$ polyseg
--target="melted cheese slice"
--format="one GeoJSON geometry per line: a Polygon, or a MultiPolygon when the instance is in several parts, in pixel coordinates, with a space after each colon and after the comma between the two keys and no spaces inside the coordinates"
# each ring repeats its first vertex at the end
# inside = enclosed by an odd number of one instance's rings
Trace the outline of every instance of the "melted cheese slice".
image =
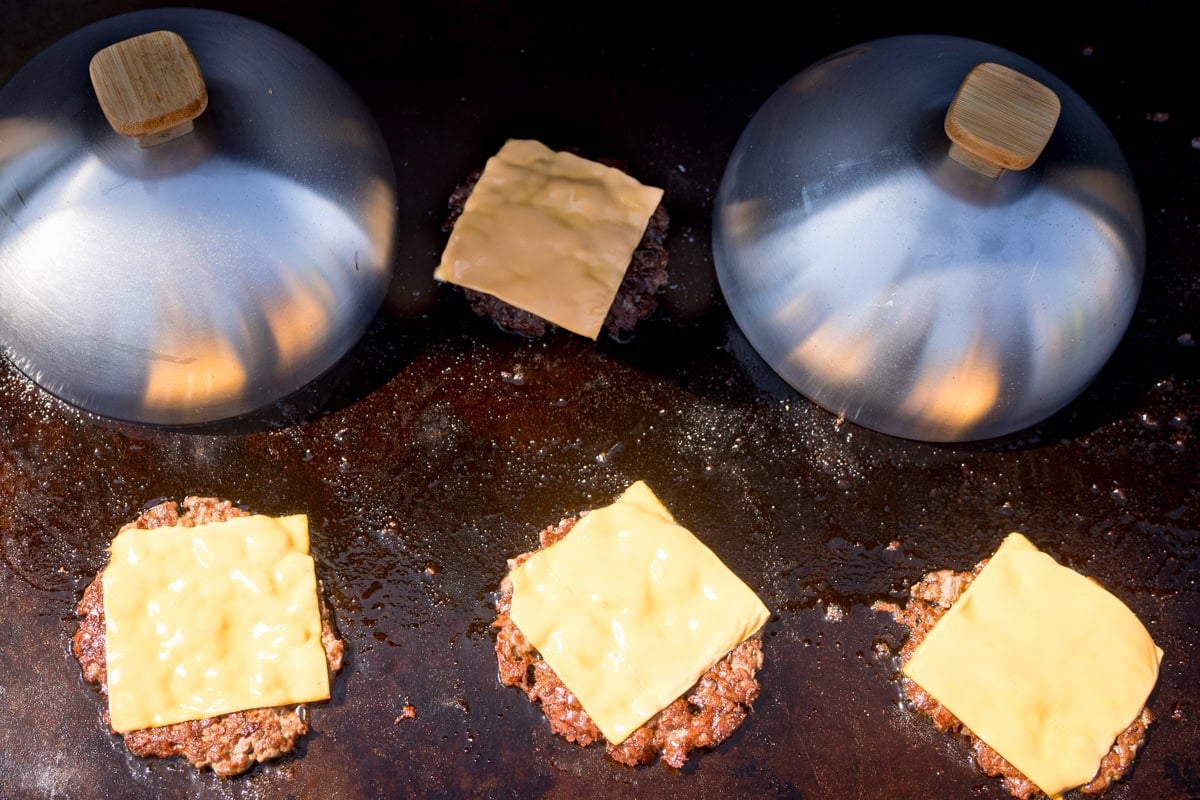
{"type": "Polygon", "coordinates": [[[1011,533],[962,596],[937,623],[904,666],[902,671],[950,710],[972,731],[1052,797],[1090,781],[1116,738],[1138,715],[1156,682],[1162,654],[1136,616],[1121,601],[1093,581],[1057,563],[1018,533],[1011,533]]]}
{"type": "Polygon", "coordinates": [[[154,727],[242,710],[328,699],[329,693],[328,667],[320,638],[321,628],[314,563],[309,553],[308,522],[304,514],[278,518],[255,515],[192,527],[126,528],[112,541],[110,562],[102,574],[106,629],[108,690],[111,725],[116,732],[154,727]]]}
{"type": "Polygon", "coordinates": [[[635,482],[613,505],[586,513],[565,538],[533,555],[513,571],[512,620],[579,701],[609,742],[617,744],[691,687],[704,671],[764,625],[770,613],[756,595],[689,531],[677,524],[644,482],[635,482]]]}
{"type": "Polygon", "coordinates": [[[664,191],[646,186],[619,170],[564,152],[556,152],[533,140],[510,140],[487,163],[456,224],[433,277],[491,295],[568,330],[596,340],[636,248],[664,191]]]}

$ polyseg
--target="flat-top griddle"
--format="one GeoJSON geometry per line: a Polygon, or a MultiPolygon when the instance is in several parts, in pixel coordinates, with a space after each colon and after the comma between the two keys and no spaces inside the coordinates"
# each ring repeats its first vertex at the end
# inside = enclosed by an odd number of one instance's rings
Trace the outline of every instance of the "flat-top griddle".
{"type": "MultiPolygon", "coordinates": [[[[928,569],[971,567],[1014,529],[1119,595],[1145,622],[1167,655],[1150,705],[1157,718],[1132,775],[1109,798],[1200,798],[1200,664],[1195,657],[1200,615],[1200,373],[1198,369],[1200,129],[1182,11],[1154,3],[1060,15],[1067,23],[1037,22],[1033,7],[985,21],[955,7],[805,10],[805,26],[786,25],[769,4],[680,12],[622,4],[573,12],[517,4],[211,3],[280,28],[325,58],[360,91],[387,134],[400,188],[395,282],[385,308],[357,349],[323,381],[255,417],[196,430],[150,430],[86,416],[47,396],[6,363],[0,366],[0,797],[11,798],[209,798],[576,797],[1005,798],[1002,788],[973,768],[966,747],[903,708],[895,679],[900,628],[871,604],[904,599],[909,585],[928,569]],[[712,202],[727,156],[745,122],[770,92],[809,63],[858,41],[911,32],[942,32],[983,38],[1032,58],[1071,84],[1097,109],[1121,142],[1141,189],[1150,247],[1145,287],[1129,333],[1100,378],[1062,414],[1019,436],[968,445],[932,445],[887,437],[840,421],[798,395],[766,368],[730,319],[714,279],[709,240],[712,202]],[[102,699],[83,681],[68,648],[79,593],[106,561],[109,538],[146,505],[191,494],[226,496],[254,512],[310,514],[315,558],[348,650],[347,664],[296,755],[227,781],[174,761],[137,760],[101,724],[102,699]],[[731,740],[675,772],[661,765],[629,770],[552,736],[536,707],[497,681],[490,620],[505,559],[534,546],[539,528],[611,500],[634,479],[645,479],[671,510],[758,592],[774,613],[766,628],[762,693],[749,720],[731,740]],[[624,343],[559,335],[527,342],[473,316],[455,290],[432,283],[448,192],[510,136],[625,160],[638,178],[664,187],[671,216],[671,282],[657,314],[624,343]]],[[[138,3],[0,2],[0,81],[55,39],[95,19],[150,4],[138,3]]]]}

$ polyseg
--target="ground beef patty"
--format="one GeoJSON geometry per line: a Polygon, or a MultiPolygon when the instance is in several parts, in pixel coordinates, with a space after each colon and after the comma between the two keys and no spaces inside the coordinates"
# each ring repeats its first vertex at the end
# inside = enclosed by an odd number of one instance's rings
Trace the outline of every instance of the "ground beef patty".
{"type": "MultiPolygon", "coordinates": [[[[629,767],[650,763],[659,756],[672,767],[681,768],[693,750],[715,747],[729,737],[747,717],[760,688],[755,676],[763,661],[760,638],[756,635],[736,647],[701,676],[690,690],[646,722],[617,747],[606,742],[606,753],[614,760],[629,767]]],[[[510,619],[512,584],[507,576],[502,583],[494,627],[498,629],[496,648],[500,679],[503,685],[520,687],[531,701],[539,701],[552,731],[570,742],[587,747],[604,736],[568,689],[510,619]]],[[[543,549],[566,535],[577,521],[571,517],[541,532],[540,544],[543,549]]],[[[510,572],[534,554],[525,552],[509,562],[510,572]]]]}
{"type": "MultiPolygon", "coordinates": [[[[894,618],[909,630],[909,635],[900,652],[899,658],[902,664],[910,658],[920,643],[979,573],[987,562],[983,560],[971,571],[940,570],[926,575],[910,589],[910,598],[905,607],[893,611],[894,618]]],[[[989,776],[1002,778],[1005,789],[1013,796],[1022,800],[1045,796],[1036,785],[969,730],[948,710],[912,680],[901,675],[902,690],[915,709],[930,717],[940,731],[961,734],[971,745],[977,764],[989,776]]],[[[1100,795],[1113,783],[1122,778],[1130,769],[1153,717],[1148,708],[1143,708],[1137,718],[1117,738],[1093,779],[1078,790],[1089,795],[1100,795]]]]}
{"type": "MultiPolygon", "coordinates": [[[[181,756],[198,768],[211,767],[216,775],[229,776],[243,772],[259,762],[278,757],[292,750],[308,729],[306,707],[301,705],[246,710],[204,719],[122,733],[126,746],[136,755],[146,757],[181,756]]],[[[81,666],[84,679],[99,686],[100,692],[107,697],[104,605],[101,573],[85,590],[76,610],[83,619],[72,640],[72,649],[81,666]]],[[[176,525],[191,526],[220,521],[248,514],[230,503],[216,498],[188,497],[183,501],[184,513],[180,514],[176,502],[164,502],[143,512],[132,525],[146,529],[176,525]]],[[[343,643],[334,632],[323,599],[320,604],[322,620],[321,640],[331,674],[340,670],[343,656],[343,643]]],[[[110,725],[109,713],[106,707],[103,715],[105,723],[110,725]]]]}
{"type": "MultiPolygon", "coordinates": [[[[630,265],[621,283],[603,326],[610,336],[619,340],[629,336],[638,322],[652,313],[657,306],[658,294],[667,282],[668,252],[665,245],[669,229],[669,216],[661,202],[652,215],[643,236],[633,254],[630,265]]],[[[491,318],[503,328],[531,338],[541,337],[553,326],[542,318],[511,305],[489,294],[460,286],[473,311],[478,315],[491,318]]],[[[444,233],[450,233],[483,171],[479,169],[472,173],[453,191],[448,202],[449,214],[442,227],[444,233]]],[[[609,159],[599,159],[599,163],[628,172],[622,163],[609,159]]]]}

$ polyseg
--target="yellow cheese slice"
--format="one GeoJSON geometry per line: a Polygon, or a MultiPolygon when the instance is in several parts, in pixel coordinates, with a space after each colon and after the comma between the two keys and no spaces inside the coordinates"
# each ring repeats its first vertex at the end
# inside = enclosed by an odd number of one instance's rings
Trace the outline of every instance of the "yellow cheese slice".
{"type": "Polygon", "coordinates": [[[256,515],[192,527],[126,528],[112,541],[110,562],[102,573],[110,718],[114,731],[121,732],[204,718],[240,710],[328,699],[329,675],[323,647],[314,563],[309,553],[308,520],[303,514],[278,518],[256,515]]]}
{"type": "Polygon", "coordinates": [[[596,340],[636,248],[664,191],[646,186],[621,171],[565,152],[556,152],[534,140],[510,140],[488,161],[457,222],[433,277],[491,295],[568,330],[596,340]]]}
{"type": "Polygon", "coordinates": [[[692,686],[702,673],[762,626],[770,614],[752,590],[724,565],[717,556],[686,529],[678,525],[643,481],[632,484],[614,504],[585,514],[565,538],[535,554],[512,572],[511,619],[578,700],[609,742],[617,744],[692,686]]]}
{"type": "Polygon", "coordinates": [[[941,703],[979,737],[1051,797],[1090,781],[1116,738],[1139,714],[1156,682],[1162,653],[1136,616],[1119,599],[1088,578],[1056,563],[1019,533],[1011,533],[962,596],[937,623],[904,666],[902,671],[941,703]]]}

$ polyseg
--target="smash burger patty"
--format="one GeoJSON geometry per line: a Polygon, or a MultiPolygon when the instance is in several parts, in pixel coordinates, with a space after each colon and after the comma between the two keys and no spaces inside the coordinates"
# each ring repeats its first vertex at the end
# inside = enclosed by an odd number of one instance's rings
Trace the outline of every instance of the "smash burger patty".
{"type": "MultiPolygon", "coordinates": [[[[764,662],[759,634],[739,644],[703,674],[692,688],[659,712],[616,747],[606,741],[607,756],[626,766],[649,764],[659,756],[669,765],[679,769],[694,750],[715,747],[729,737],[747,717],[761,689],[755,675],[764,662]]],[[[604,736],[573,695],[510,619],[513,588],[509,576],[502,581],[494,627],[498,629],[495,647],[502,684],[519,687],[532,701],[539,702],[553,732],[570,742],[587,747],[604,736]]],[[[545,548],[566,536],[578,520],[570,517],[540,532],[540,548],[545,548]]],[[[534,554],[528,551],[509,561],[510,572],[534,554]]]]}
{"type": "MultiPolygon", "coordinates": [[[[197,768],[210,767],[216,775],[229,776],[244,772],[256,763],[287,754],[308,730],[307,711],[304,705],[243,710],[210,718],[127,732],[121,735],[130,751],[139,756],[165,758],[180,755],[197,768]]],[[[76,610],[82,620],[72,640],[72,649],[81,666],[84,679],[98,686],[102,694],[107,695],[106,649],[105,644],[106,627],[101,572],[86,588],[76,610]]],[[[164,502],[143,512],[133,524],[136,528],[149,529],[179,525],[189,527],[248,515],[229,502],[209,497],[188,497],[183,501],[184,513],[180,514],[176,502],[164,502]]],[[[325,604],[321,600],[321,640],[330,672],[335,673],[341,668],[344,646],[334,631],[325,604]]],[[[111,726],[107,706],[103,713],[105,724],[111,726]]]]}
{"type": "MultiPolygon", "coordinates": [[[[604,322],[604,328],[613,338],[620,339],[629,335],[639,321],[650,315],[657,308],[658,294],[668,281],[667,267],[669,255],[665,245],[669,230],[669,215],[661,202],[651,216],[645,231],[632,256],[631,261],[604,322]]],[[[473,311],[478,315],[490,318],[504,328],[531,338],[542,337],[551,325],[546,320],[486,293],[460,286],[473,311]]],[[[463,211],[466,201],[484,171],[480,168],[471,173],[452,193],[448,201],[449,213],[442,226],[443,232],[449,234],[463,211]]],[[[610,159],[597,159],[598,163],[629,173],[622,163],[610,159]]]]}
{"type": "MultiPolygon", "coordinates": [[[[894,618],[909,630],[909,635],[899,654],[900,662],[905,663],[936,624],[972,582],[987,563],[986,558],[969,571],[940,570],[928,574],[910,588],[910,599],[904,607],[893,612],[894,618]]],[[[915,709],[930,718],[939,731],[963,735],[971,746],[977,764],[988,776],[1002,778],[1005,789],[1014,797],[1024,800],[1044,796],[1040,788],[964,726],[951,712],[907,676],[901,675],[902,690],[915,709]]],[[[1079,788],[1080,792],[1093,796],[1102,794],[1110,785],[1125,776],[1131,767],[1154,716],[1144,707],[1135,720],[1117,738],[1091,781],[1079,788]]]]}

